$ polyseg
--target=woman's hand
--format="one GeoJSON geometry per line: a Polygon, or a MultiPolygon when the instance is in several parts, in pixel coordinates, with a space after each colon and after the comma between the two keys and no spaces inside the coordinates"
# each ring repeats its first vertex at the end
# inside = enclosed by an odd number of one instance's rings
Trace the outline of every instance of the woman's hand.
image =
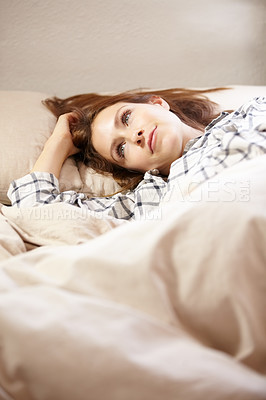
{"type": "Polygon", "coordinates": [[[65,160],[70,156],[75,154],[79,152],[80,150],[74,146],[72,139],[71,130],[71,124],[76,122],[77,118],[74,112],[70,113],[64,114],[59,117],[53,132],[47,141],[42,152],[36,162],[31,172],[39,171],[40,172],[46,172],[53,173],[58,179],[60,174],[62,166],[65,160]]]}
{"type": "Polygon", "coordinates": [[[65,154],[66,158],[79,152],[81,150],[74,146],[71,133],[71,124],[76,123],[77,117],[74,112],[62,114],[58,119],[53,132],[45,145],[49,145],[52,143],[55,145],[60,144],[61,151],[65,154]]]}

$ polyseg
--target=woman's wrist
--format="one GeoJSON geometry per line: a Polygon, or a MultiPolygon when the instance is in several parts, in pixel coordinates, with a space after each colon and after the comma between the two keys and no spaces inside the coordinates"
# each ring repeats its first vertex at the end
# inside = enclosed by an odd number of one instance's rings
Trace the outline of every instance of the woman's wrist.
{"type": "Polygon", "coordinates": [[[51,137],[46,143],[43,150],[31,171],[32,172],[36,171],[43,172],[48,172],[54,174],[58,179],[60,174],[63,164],[69,155],[69,146],[63,141],[51,137]]]}
{"type": "Polygon", "coordinates": [[[64,158],[64,160],[70,155],[72,146],[68,139],[65,139],[61,137],[55,137],[51,135],[45,144],[43,151],[48,152],[56,153],[61,159],[64,158]]]}

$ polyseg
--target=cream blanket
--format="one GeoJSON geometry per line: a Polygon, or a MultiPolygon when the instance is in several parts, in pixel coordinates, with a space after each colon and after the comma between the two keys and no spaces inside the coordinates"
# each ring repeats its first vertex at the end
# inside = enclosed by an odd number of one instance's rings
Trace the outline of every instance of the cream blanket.
{"type": "Polygon", "coordinates": [[[0,218],[0,368],[0,399],[39,400],[127,400],[266,399],[266,170],[266,156],[262,156],[226,171],[217,178],[207,182],[182,201],[175,201],[174,192],[162,208],[160,218],[153,221],[127,222],[89,217],[84,211],[68,205],[58,204],[21,210],[2,206],[0,218]]]}

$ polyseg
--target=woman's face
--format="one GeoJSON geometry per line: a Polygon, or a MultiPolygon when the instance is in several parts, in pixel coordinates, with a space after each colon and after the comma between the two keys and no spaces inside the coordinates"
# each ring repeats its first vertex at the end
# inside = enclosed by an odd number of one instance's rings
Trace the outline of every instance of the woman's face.
{"type": "Polygon", "coordinates": [[[183,131],[184,125],[176,115],[169,111],[168,103],[159,97],[153,96],[150,102],[146,104],[142,103],[128,103],[120,102],[106,108],[99,113],[93,122],[92,127],[92,143],[96,151],[106,159],[111,162],[128,169],[144,172],[156,168],[164,175],[168,175],[171,163],[182,155],[184,144],[185,135],[183,131]]]}

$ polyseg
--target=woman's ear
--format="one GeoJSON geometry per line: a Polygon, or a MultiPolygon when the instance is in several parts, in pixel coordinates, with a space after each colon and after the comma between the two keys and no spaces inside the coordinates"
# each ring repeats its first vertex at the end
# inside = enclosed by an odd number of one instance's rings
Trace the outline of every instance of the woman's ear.
{"type": "Polygon", "coordinates": [[[154,95],[152,95],[149,100],[149,104],[159,105],[166,109],[166,110],[170,110],[170,106],[169,105],[165,100],[158,96],[154,95]]]}

